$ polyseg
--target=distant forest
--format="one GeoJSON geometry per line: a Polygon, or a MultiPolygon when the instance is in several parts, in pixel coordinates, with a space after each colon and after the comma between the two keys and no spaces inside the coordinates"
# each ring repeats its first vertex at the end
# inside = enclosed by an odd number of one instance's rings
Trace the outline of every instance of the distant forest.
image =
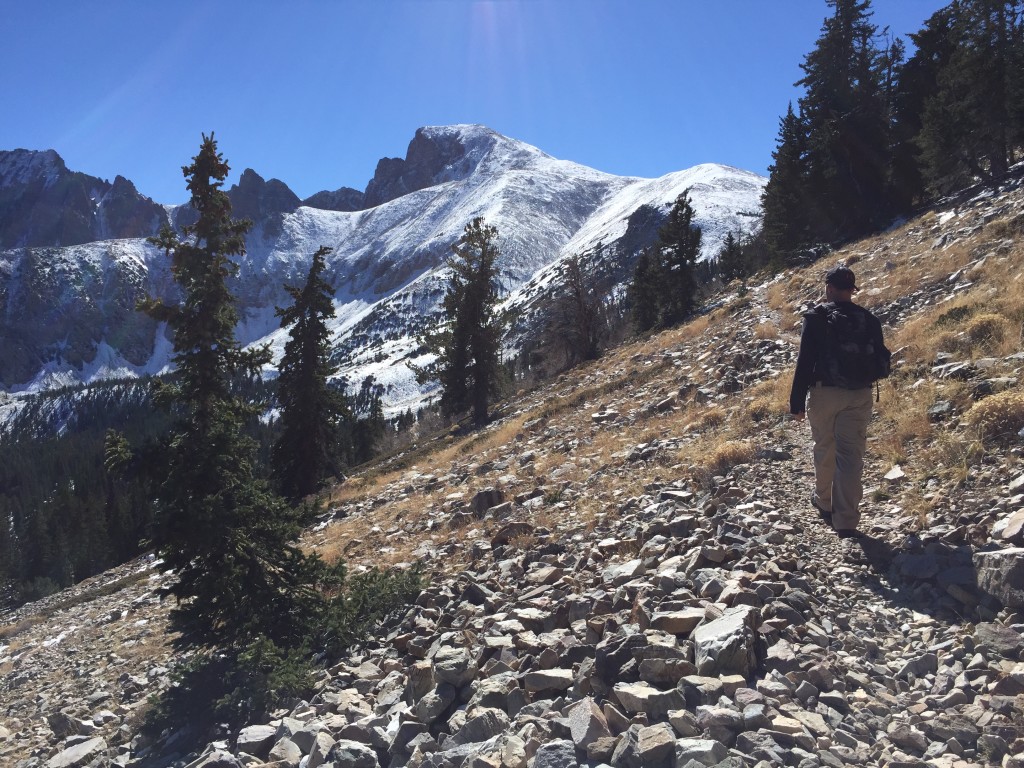
{"type": "MultiPolygon", "coordinates": [[[[10,607],[45,596],[141,554],[151,547],[153,511],[149,490],[140,478],[113,477],[104,467],[106,435],[114,429],[136,444],[159,439],[167,430],[171,417],[153,405],[150,380],[106,382],[33,396],[5,430],[0,441],[0,516],[9,522],[0,528],[0,607],[10,607]]],[[[353,419],[346,441],[350,451],[342,458],[346,466],[368,461],[388,425],[381,412],[380,386],[368,378],[355,392],[347,393],[353,419]]],[[[281,434],[279,420],[253,418],[245,430],[256,442],[261,476],[272,477],[271,449],[281,434]]],[[[266,413],[274,404],[274,382],[244,380],[235,384],[245,400],[259,404],[266,413]]]]}
{"type": "MultiPolygon", "coordinates": [[[[974,184],[997,182],[1024,154],[1024,0],[955,0],[931,16],[920,30],[910,34],[911,54],[899,37],[872,24],[870,0],[827,0],[828,13],[814,47],[802,61],[804,95],[782,112],[769,180],[762,196],[763,226],[755,236],[741,242],[731,236],[718,259],[710,265],[689,264],[691,282],[738,278],[815,259],[830,248],[881,229],[952,192],[974,184]]],[[[131,558],[148,548],[154,521],[151,491],[139,480],[112,479],[105,469],[107,434],[112,429],[133,445],[161,439],[173,415],[152,406],[150,381],[109,383],[35,396],[0,435],[0,599],[7,606],[36,599],[131,558]]],[[[385,429],[379,389],[370,379],[348,395],[343,428],[336,435],[345,442],[339,466],[351,466],[370,459],[385,429]]],[[[254,418],[244,428],[258,446],[259,474],[270,479],[278,473],[272,457],[282,429],[277,421],[254,418]]],[[[274,382],[238,382],[236,395],[267,413],[276,406],[274,382]]],[[[678,322],[693,308],[689,296],[650,299],[663,309],[646,327],[678,322]]],[[[664,276],[672,242],[666,241],[640,261],[650,275],[664,276]]],[[[635,275],[631,296],[645,296],[666,283],[663,279],[642,280],[635,275]]],[[[582,330],[587,351],[596,341],[588,326],[582,330]]],[[[686,200],[676,206],[685,221],[686,200]]]]}

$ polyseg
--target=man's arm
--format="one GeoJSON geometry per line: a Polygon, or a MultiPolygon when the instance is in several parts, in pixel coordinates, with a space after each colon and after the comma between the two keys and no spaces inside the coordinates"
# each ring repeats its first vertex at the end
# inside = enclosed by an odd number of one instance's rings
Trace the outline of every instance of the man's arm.
{"type": "Polygon", "coordinates": [[[790,412],[797,421],[802,420],[804,416],[806,399],[808,391],[814,382],[814,370],[818,355],[819,335],[817,331],[816,314],[805,314],[796,367],[794,374],[790,397],[790,412]]]}

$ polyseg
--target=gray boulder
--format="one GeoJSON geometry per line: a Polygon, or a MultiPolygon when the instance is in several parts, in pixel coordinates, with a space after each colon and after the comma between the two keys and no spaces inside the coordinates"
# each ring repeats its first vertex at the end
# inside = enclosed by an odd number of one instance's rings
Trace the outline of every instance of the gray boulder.
{"type": "Polygon", "coordinates": [[[475,660],[469,650],[462,648],[445,647],[440,649],[434,657],[433,662],[433,674],[436,681],[440,683],[447,683],[458,688],[472,681],[476,675],[477,667],[475,660]]]}
{"type": "Polygon", "coordinates": [[[719,742],[708,739],[678,739],[675,745],[675,759],[674,764],[677,768],[681,768],[693,761],[700,765],[707,766],[712,766],[726,759],[728,755],[728,748],[719,742]]]}
{"type": "Polygon", "coordinates": [[[577,768],[579,764],[576,757],[575,746],[571,740],[560,739],[549,742],[540,746],[533,760],[533,768],[577,768]]]}
{"type": "Polygon", "coordinates": [[[1024,608],[1024,548],[1018,547],[988,552],[975,552],[973,559],[978,578],[978,587],[999,600],[1006,606],[1012,608],[1024,608]]]}
{"type": "Polygon", "coordinates": [[[277,740],[277,728],[267,725],[256,725],[243,728],[240,732],[236,741],[236,748],[237,752],[243,752],[265,760],[268,756],[271,748],[277,740]]]}
{"type": "Polygon", "coordinates": [[[592,698],[588,697],[574,705],[568,714],[569,726],[572,739],[577,748],[584,750],[599,738],[612,736],[607,721],[601,709],[592,698]]]}
{"type": "Polygon", "coordinates": [[[79,768],[91,762],[107,749],[107,742],[102,737],[94,737],[70,747],[62,751],[50,759],[46,764],[46,768],[79,768]]]}
{"type": "Polygon", "coordinates": [[[727,610],[720,618],[699,627],[691,634],[695,644],[696,663],[699,675],[714,676],[736,674],[749,677],[757,665],[757,628],[758,610],[750,606],[742,605],[727,610]]]}
{"type": "Polygon", "coordinates": [[[372,748],[359,742],[342,739],[333,746],[328,756],[328,761],[333,761],[335,768],[379,768],[377,756],[372,748]]]}

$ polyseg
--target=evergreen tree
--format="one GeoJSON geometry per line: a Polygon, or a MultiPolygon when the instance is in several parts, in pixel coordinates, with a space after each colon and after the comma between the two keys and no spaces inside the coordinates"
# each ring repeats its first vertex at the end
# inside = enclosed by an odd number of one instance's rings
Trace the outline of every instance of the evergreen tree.
{"type": "Polygon", "coordinates": [[[558,296],[553,303],[548,333],[554,337],[553,341],[563,349],[566,364],[570,366],[580,362],[598,359],[601,352],[601,346],[607,336],[608,324],[603,300],[596,290],[593,279],[587,275],[579,255],[573,254],[563,262],[558,296]]]}
{"type": "Polygon", "coordinates": [[[918,138],[926,178],[931,191],[941,194],[963,186],[975,180],[991,180],[1005,173],[1024,141],[1024,23],[1020,18],[1024,5],[1020,0],[959,0],[931,18],[925,30],[914,39],[926,47],[916,61],[925,61],[925,54],[934,57],[927,62],[936,68],[934,93],[925,98],[918,138]]]}
{"type": "Polygon", "coordinates": [[[825,20],[821,36],[801,67],[806,75],[797,84],[805,87],[805,95],[800,101],[800,116],[806,132],[805,165],[808,199],[815,202],[811,233],[812,241],[839,242],[872,231],[885,221],[891,210],[887,200],[889,144],[887,107],[882,86],[883,59],[875,43],[876,29],[870,22],[870,2],[866,0],[826,0],[834,14],[825,20]]]}
{"type": "Polygon", "coordinates": [[[349,448],[349,464],[356,465],[369,461],[375,455],[378,445],[386,432],[386,424],[383,412],[383,397],[384,387],[371,375],[363,380],[358,391],[352,396],[351,401],[349,448]]]}
{"type": "Polygon", "coordinates": [[[659,229],[658,249],[660,286],[658,305],[659,309],[659,324],[663,327],[673,325],[683,320],[692,310],[695,304],[697,285],[695,270],[701,246],[702,234],[701,228],[693,224],[694,210],[686,190],[677,197],[664,225],[659,229]]]}
{"type": "Polygon", "coordinates": [[[316,602],[310,585],[312,564],[292,542],[298,533],[297,520],[289,508],[253,475],[254,441],[242,435],[243,423],[254,416],[253,409],[233,392],[233,380],[252,375],[270,358],[266,350],[244,351],[233,335],[238,315],[226,282],[238,269],[232,258],[244,254],[244,235],[251,223],[230,219],[230,201],[221,188],[229,170],[212,136],[204,136],[199,152],[183,170],[198,220],[184,229],[182,240],[167,228],[154,240],[170,257],[172,274],[181,291],[182,304],[168,304],[152,298],[142,303],[142,309],[171,328],[176,372],[173,382],[157,388],[157,397],[176,417],[163,451],[164,473],[159,483],[155,540],[159,553],[178,578],[167,590],[179,600],[173,614],[184,644],[241,648],[263,636],[286,646],[299,642],[306,630],[301,625],[316,602]]]}
{"type": "Polygon", "coordinates": [[[451,274],[443,301],[444,318],[439,328],[427,333],[421,341],[438,358],[429,369],[417,371],[419,381],[438,380],[442,388],[441,409],[449,417],[471,410],[475,424],[487,422],[490,398],[497,394],[500,375],[500,342],[508,321],[497,310],[498,291],[497,280],[497,230],[478,217],[466,225],[462,237],[452,246],[453,256],[447,261],[451,274]]]}
{"type": "Polygon", "coordinates": [[[810,225],[811,206],[807,192],[806,164],[804,155],[805,137],[804,126],[789,104],[786,115],[781,119],[777,148],[772,154],[775,163],[769,168],[769,178],[761,197],[763,216],[762,236],[769,251],[782,261],[789,260],[797,250],[811,244],[810,225]]]}
{"type": "Polygon", "coordinates": [[[635,265],[632,279],[627,291],[633,327],[635,333],[643,333],[656,327],[658,323],[658,315],[660,284],[660,272],[658,260],[653,248],[645,248],[640,254],[635,265]]]}
{"type": "Polygon", "coordinates": [[[324,478],[338,469],[342,422],[350,417],[345,395],[329,385],[328,380],[337,373],[338,367],[330,361],[329,331],[326,321],[335,315],[332,299],[334,291],[322,276],[326,266],[326,256],[332,252],[331,248],[321,247],[314,253],[305,284],[300,288],[284,286],[294,302],[290,308],[276,310],[283,328],[291,328],[280,364],[277,394],[281,409],[281,433],[273,449],[274,467],[285,497],[299,499],[315,492],[324,478]]]}
{"type": "Polygon", "coordinates": [[[717,262],[718,275],[724,283],[735,279],[745,279],[750,273],[741,244],[730,230],[727,235],[723,246],[718,255],[717,262]]]}

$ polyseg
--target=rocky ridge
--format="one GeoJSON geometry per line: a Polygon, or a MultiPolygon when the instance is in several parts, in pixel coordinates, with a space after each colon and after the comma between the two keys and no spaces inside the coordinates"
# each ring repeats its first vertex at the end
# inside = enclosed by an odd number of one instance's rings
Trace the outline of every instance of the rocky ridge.
{"type": "MultiPolygon", "coordinates": [[[[965,359],[952,352],[920,361],[904,350],[893,386],[885,384],[869,451],[862,543],[838,540],[810,509],[809,435],[779,418],[795,351],[795,310],[819,291],[820,266],[745,292],[729,291],[697,322],[612,352],[606,359],[515,399],[486,431],[457,442],[438,441],[435,453],[398,457],[390,475],[349,480],[305,540],[311,548],[342,550],[351,566],[422,559],[435,577],[398,626],[323,673],[314,696],[191,754],[178,754],[174,736],[149,744],[135,733],[145,696],[166,684],[165,611],[152,592],[167,577],[150,563],[137,563],[7,617],[0,653],[0,761],[22,768],[121,765],[430,766],[661,766],[1024,765],[1024,443],[1018,438],[972,462],[965,476],[941,472],[912,447],[899,468],[886,455],[886,431],[903,395],[959,378],[971,397],[1021,389],[1022,354],[965,359]]],[[[927,309],[988,285],[986,279],[1021,280],[1022,252],[1011,234],[1024,224],[1024,192],[1014,187],[997,196],[980,195],[838,254],[856,262],[865,302],[885,318],[892,338],[927,309]]],[[[936,420],[954,437],[967,441],[955,404],[936,420]]]]}
{"type": "MultiPolygon", "coordinates": [[[[545,319],[535,310],[551,300],[551,266],[573,253],[586,261],[603,252],[620,266],[602,277],[601,291],[616,292],[637,254],[632,249],[656,236],[658,219],[684,189],[691,189],[698,224],[704,229],[702,259],[714,256],[728,232],[745,232],[756,226],[759,194],[766,179],[749,172],[710,163],[654,179],[615,176],[549,156],[537,149],[479,125],[432,126],[417,130],[404,158],[384,159],[364,193],[344,189],[315,195],[304,203],[282,182],[247,170],[227,192],[236,215],[252,218],[253,226],[246,238],[246,252],[229,284],[240,314],[236,335],[242,344],[268,344],[278,360],[285,336],[273,309],[290,301],[283,286],[301,283],[313,253],[322,245],[333,249],[324,275],[335,291],[336,315],[330,328],[339,374],[351,382],[373,375],[387,388],[386,407],[392,416],[422,406],[431,393],[417,384],[405,362],[419,355],[415,337],[436,318],[444,291],[450,249],[468,222],[480,215],[499,230],[501,286],[509,294],[529,280],[531,309],[522,314],[528,321],[511,344],[517,348],[545,319]],[[631,216],[639,208],[657,215],[631,216]]],[[[107,182],[67,171],[56,152],[0,154],[0,390],[0,407],[8,401],[12,413],[25,404],[21,392],[44,392],[96,381],[158,374],[170,365],[168,340],[161,325],[134,310],[143,295],[172,300],[177,294],[166,255],[145,239],[168,221],[177,228],[196,220],[190,205],[159,207],[119,179],[106,194],[107,182]],[[160,215],[143,228],[128,229],[135,203],[160,215]],[[47,222],[40,240],[32,229],[37,219],[47,222]],[[54,215],[71,221],[51,226],[54,215]]]]}
{"type": "Polygon", "coordinates": [[[139,193],[132,182],[118,175],[112,183],[83,173],[70,171],[60,156],[52,150],[38,152],[18,150],[0,152],[0,249],[76,245],[96,240],[147,236],[156,232],[168,219],[162,206],[139,193]]]}

